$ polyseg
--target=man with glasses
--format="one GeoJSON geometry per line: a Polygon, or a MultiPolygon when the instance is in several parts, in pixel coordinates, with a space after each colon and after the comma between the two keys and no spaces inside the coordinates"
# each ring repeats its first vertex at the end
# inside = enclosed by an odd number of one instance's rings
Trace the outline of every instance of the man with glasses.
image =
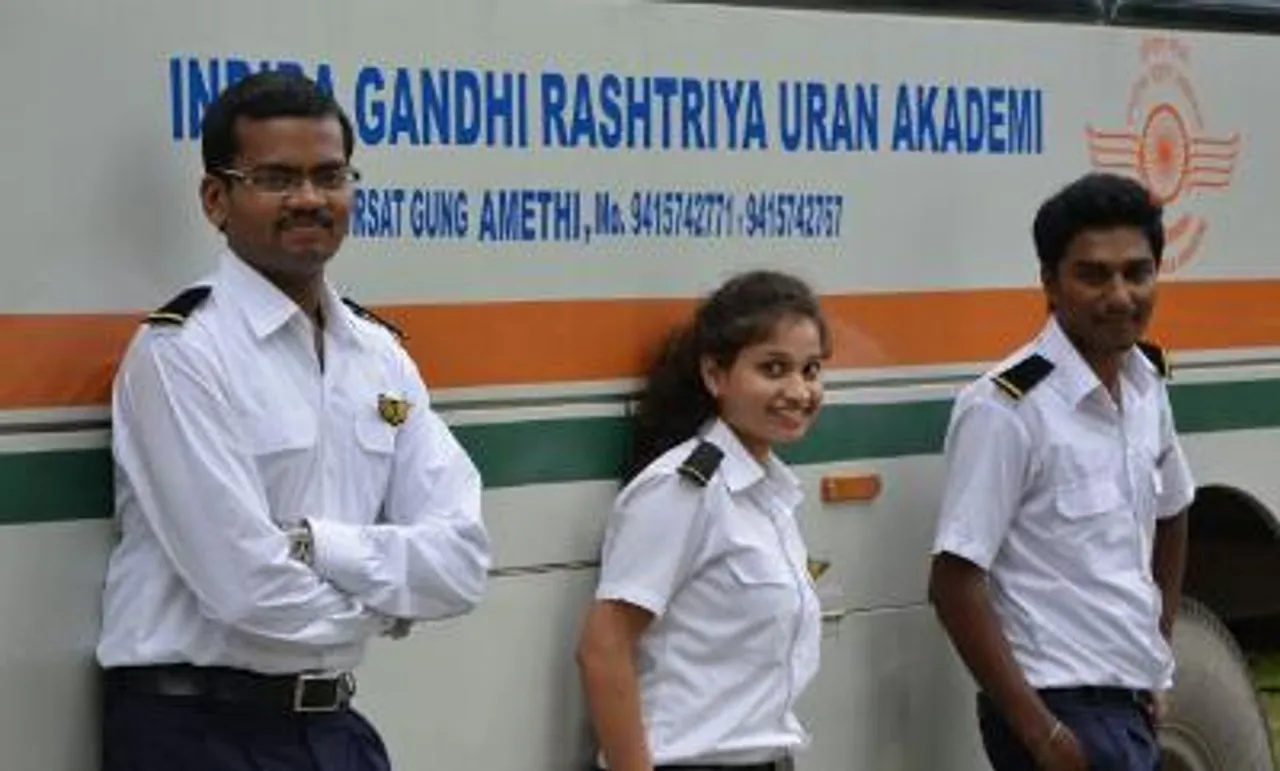
{"type": "Polygon", "coordinates": [[[203,124],[202,204],[207,219],[224,234],[227,247],[213,273],[150,315],[129,346],[114,386],[113,413],[117,518],[122,534],[108,565],[98,659],[104,669],[104,771],[384,771],[391,766],[377,731],[351,707],[355,670],[370,637],[405,635],[411,623],[470,612],[483,595],[490,558],[488,537],[480,515],[481,482],[474,464],[430,406],[423,380],[390,325],[334,292],[323,273],[345,237],[354,180],[352,127],[340,107],[311,81],[298,74],[264,73],[240,80],[210,105],[203,124]]]}

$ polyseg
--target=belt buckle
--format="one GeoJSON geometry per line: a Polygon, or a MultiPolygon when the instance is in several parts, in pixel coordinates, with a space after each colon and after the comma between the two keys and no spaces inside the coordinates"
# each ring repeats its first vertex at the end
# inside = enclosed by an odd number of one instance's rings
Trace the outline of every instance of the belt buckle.
{"type": "MultiPolygon", "coordinates": [[[[333,712],[339,709],[344,697],[344,688],[350,676],[345,674],[336,675],[304,673],[297,676],[294,687],[293,700],[293,711],[301,713],[333,712]]],[[[353,689],[347,688],[347,695],[353,689]]]]}

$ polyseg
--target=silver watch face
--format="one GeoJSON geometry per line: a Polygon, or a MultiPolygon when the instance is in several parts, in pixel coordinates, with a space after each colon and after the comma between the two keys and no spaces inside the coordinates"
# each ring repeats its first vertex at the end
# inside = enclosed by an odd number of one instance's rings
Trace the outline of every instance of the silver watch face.
{"type": "Polygon", "coordinates": [[[290,530],[288,534],[290,545],[290,557],[296,560],[309,564],[312,559],[312,540],[310,531],[306,528],[296,528],[290,530]]]}

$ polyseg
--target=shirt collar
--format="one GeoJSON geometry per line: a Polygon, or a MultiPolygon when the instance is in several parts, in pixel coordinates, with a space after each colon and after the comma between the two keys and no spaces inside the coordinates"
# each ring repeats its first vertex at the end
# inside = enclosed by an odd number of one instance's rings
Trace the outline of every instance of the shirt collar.
{"type": "MultiPolygon", "coordinates": [[[[221,254],[219,260],[218,282],[227,290],[225,294],[240,307],[256,337],[261,341],[273,334],[302,312],[296,303],[244,260],[228,250],[221,254]]],[[[342,339],[358,341],[353,314],[326,280],[321,297],[321,308],[326,320],[326,332],[342,339]]]]}
{"type": "Polygon", "coordinates": [[[702,433],[703,438],[719,447],[725,453],[720,469],[731,492],[738,493],[765,481],[788,507],[797,505],[801,496],[800,482],[793,472],[771,452],[764,463],[757,460],[743,444],[734,431],[720,419],[716,418],[708,424],[702,433]]]}
{"type": "Polygon", "coordinates": [[[338,339],[358,344],[364,339],[357,333],[357,321],[354,312],[349,308],[335,289],[326,281],[322,298],[322,307],[327,323],[327,331],[338,339]]]}
{"type": "MultiPolygon", "coordinates": [[[[1057,386],[1073,407],[1077,405],[1092,393],[1103,387],[1101,381],[1060,326],[1055,316],[1051,315],[1038,341],[1037,350],[1054,364],[1057,386]]],[[[1145,394],[1157,375],[1155,368],[1135,346],[1126,353],[1122,362],[1121,374],[1125,382],[1132,385],[1140,394],[1145,394]]]]}

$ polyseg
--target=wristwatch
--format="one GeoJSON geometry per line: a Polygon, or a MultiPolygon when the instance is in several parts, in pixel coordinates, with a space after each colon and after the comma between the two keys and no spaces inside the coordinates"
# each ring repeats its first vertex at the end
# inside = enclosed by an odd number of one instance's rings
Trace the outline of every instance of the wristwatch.
{"type": "Polygon", "coordinates": [[[314,543],[313,534],[308,522],[304,519],[300,524],[290,528],[286,532],[290,546],[289,553],[290,557],[309,566],[314,563],[314,543]]]}

